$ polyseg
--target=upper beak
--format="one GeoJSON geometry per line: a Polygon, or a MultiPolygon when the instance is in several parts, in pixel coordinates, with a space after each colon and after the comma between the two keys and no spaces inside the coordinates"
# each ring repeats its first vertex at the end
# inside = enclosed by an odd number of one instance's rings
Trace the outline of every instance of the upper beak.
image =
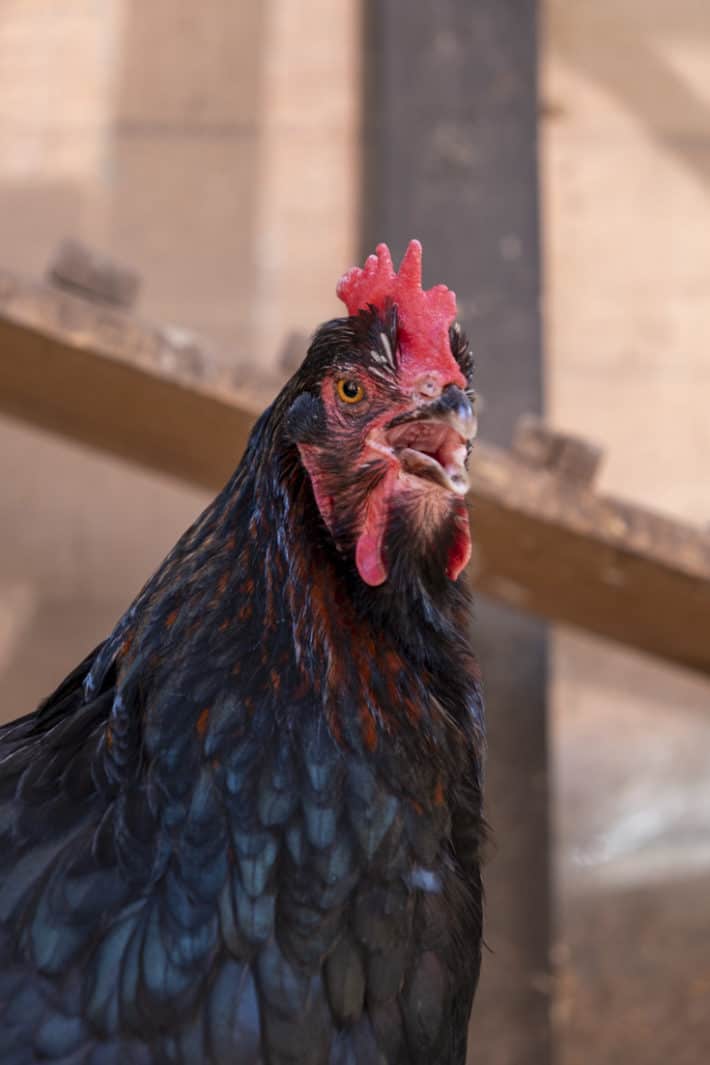
{"type": "Polygon", "coordinates": [[[470,397],[456,385],[449,385],[443,391],[440,397],[421,411],[427,419],[439,419],[445,422],[468,442],[474,440],[477,430],[477,420],[470,397]]]}
{"type": "Polygon", "coordinates": [[[470,398],[462,389],[455,385],[448,385],[443,390],[440,396],[430,404],[423,405],[412,411],[398,416],[387,425],[387,430],[415,421],[443,421],[448,425],[468,443],[475,438],[477,430],[477,418],[470,398]]]}

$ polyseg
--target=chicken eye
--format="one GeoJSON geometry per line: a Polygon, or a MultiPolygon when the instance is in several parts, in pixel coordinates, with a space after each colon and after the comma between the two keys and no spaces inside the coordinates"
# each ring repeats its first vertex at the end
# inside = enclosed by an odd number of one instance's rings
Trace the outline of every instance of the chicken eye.
{"type": "Polygon", "coordinates": [[[337,392],[338,396],[344,403],[351,404],[359,403],[363,399],[365,394],[362,386],[356,381],[352,379],[342,379],[337,382],[337,392]]]}

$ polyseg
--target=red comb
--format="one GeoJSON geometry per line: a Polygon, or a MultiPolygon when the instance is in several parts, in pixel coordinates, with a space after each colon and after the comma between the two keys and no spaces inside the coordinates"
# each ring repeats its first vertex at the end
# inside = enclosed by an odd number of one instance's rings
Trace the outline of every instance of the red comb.
{"type": "Polygon", "coordinates": [[[442,284],[425,291],[421,286],[422,246],[418,240],[411,240],[401,262],[399,272],[395,272],[388,246],[383,242],[376,247],[376,254],[367,258],[364,268],[353,267],[340,280],[335,291],[346,305],[350,316],[373,305],[382,313],[388,303],[396,304],[398,315],[398,344],[400,351],[400,376],[413,378],[423,372],[438,372],[446,378],[446,383],[465,384],[465,379],[451,352],[449,340],[449,328],[456,316],[456,294],[442,284]]]}

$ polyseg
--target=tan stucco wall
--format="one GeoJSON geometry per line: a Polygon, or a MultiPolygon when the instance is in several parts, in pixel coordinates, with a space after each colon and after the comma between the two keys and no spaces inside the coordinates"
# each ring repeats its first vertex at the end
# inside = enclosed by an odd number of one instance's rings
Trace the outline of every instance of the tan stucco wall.
{"type": "MultiPolygon", "coordinates": [[[[357,11],[355,0],[345,0],[335,9],[324,0],[271,0],[264,4],[182,0],[8,0],[0,5],[0,264],[28,275],[41,276],[58,240],[75,235],[135,267],[145,278],[140,309],[145,316],[194,329],[214,356],[240,372],[239,364],[275,365],[284,336],[292,329],[309,329],[338,310],[333,283],[354,256],[357,179],[357,11]]],[[[207,500],[204,496],[0,419],[0,677],[3,717],[27,711],[108,629],[170,545],[207,500]]]]}
{"type": "MultiPolygon", "coordinates": [[[[704,0],[545,0],[541,144],[546,284],[547,404],[551,422],[604,444],[607,456],[600,487],[703,525],[710,522],[710,7],[704,0]]],[[[710,1041],[706,953],[698,934],[710,921],[707,885],[710,863],[707,835],[710,783],[710,683],[590,639],[559,632],[554,639],[551,687],[560,943],[556,956],[563,966],[555,1014],[561,1025],[564,1065],[594,1065],[614,1061],[699,1064],[710,1041]]]]}

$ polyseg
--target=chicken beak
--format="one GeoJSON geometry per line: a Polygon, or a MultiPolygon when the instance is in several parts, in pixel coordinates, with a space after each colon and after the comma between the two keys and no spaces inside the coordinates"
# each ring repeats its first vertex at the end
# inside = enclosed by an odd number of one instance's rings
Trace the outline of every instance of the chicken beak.
{"type": "Polygon", "coordinates": [[[388,431],[403,425],[418,421],[443,422],[453,430],[467,443],[471,443],[477,434],[477,420],[472,401],[468,394],[456,385],[448,385],[437,399],[428,404],[419,406],[414,410],[395,417],[387,426],[388,431]]]}
{"type": "Polygon", "coordinates": [[[471,399],[465,392],[456,386],[450,384],[443,391],[440,397],[425,408],[425,417],[430,420],[440,420],[446,423],[468,443],[472,442],[477,432],[477,419],[471,399]]]}
{"type": "Polygon", "coordinates": [[[466,463],[477,428],[476,419],[471,400],[465,392],[456,386],[450,384],[434,401],[398,416],[387,425],[385,437],[388,446],[396,456],[403,470],[408,473],[434,482],[458,495],[465,495],[469,485],[466,463]]]}

